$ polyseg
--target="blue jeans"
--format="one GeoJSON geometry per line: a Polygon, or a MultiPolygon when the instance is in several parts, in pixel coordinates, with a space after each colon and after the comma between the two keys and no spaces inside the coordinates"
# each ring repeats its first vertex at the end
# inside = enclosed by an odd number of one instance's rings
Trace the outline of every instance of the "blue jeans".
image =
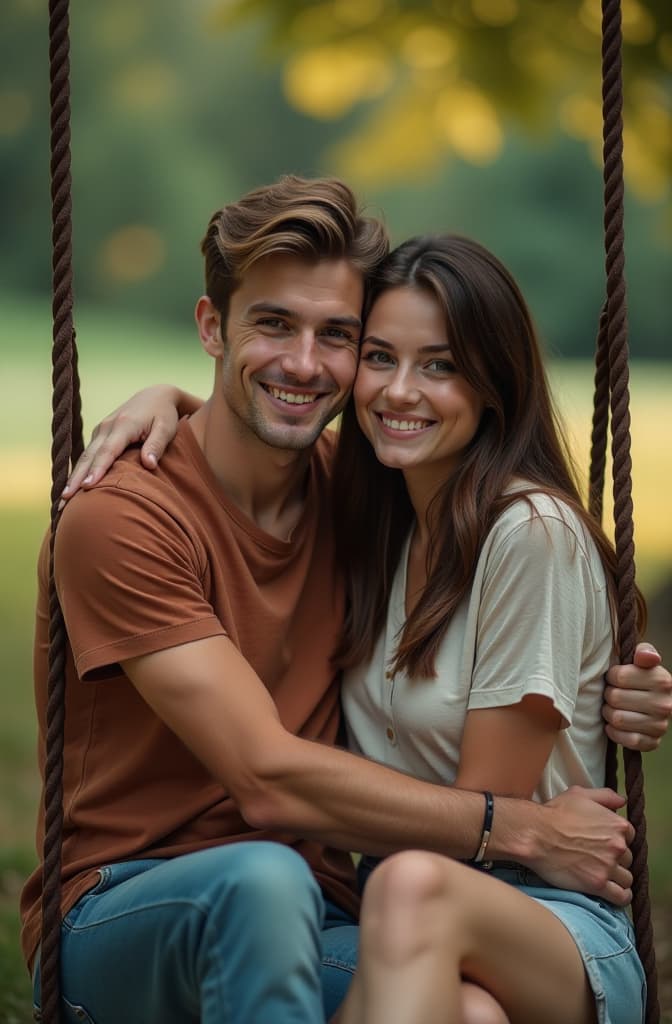
{"type": "MultiPolygon", "coordinates": [[[[267,842],[244,842],[211,848],[171,859],[125,862],[102,867],[99,885],[84,895],[64,918],[62,929],[61,966],[64,1021],[80,1024],[200,1024],[320,1024],[334,1013],[346,992],[355,966],[358,930],[354,918],[325,899],[302,857],[285,845],[267,842]]],[[[34,1002],[40,1006],[39,961],[34,975],[34,1002]]]]}

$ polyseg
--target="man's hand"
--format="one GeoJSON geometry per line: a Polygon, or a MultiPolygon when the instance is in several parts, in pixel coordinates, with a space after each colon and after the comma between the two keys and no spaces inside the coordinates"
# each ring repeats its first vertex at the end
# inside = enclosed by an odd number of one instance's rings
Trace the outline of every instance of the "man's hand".
{"type": "Polygon", "coordinates": [[[631,749],[644,752],[656,750],[667,730],[672,711],[672,675],[662,666],[660,655],[650,644],[640,643],[636,648],[633,665],[615,665],[608,671],[603,716],[606,721],[606,733],[613,741],[631,749]]]}
{"type": "Polygon", "coordinates": [[[629,869],[633,860],[629,847],[634,837],[634,827],[625,819],[614,812],[625,804],[625,799],[609,789],[585,789],[575,786],[540,807],[540,829],[533,842],[539,853],[526,860],[528,866],[554,885],[600,897],[618,906],[626,906],[632,899],[632,875],[629,869]]]}
{"type": "Polygon", "coordinates": [[[71,498],[80,487],[89,488],[94,487],[106,473],[114,462],[130,445],[142,442],[140,455],[142,464],[149,470],[155,469],[168,444],[175,437],[179,416],[194,412],[200,405],[202,401],[172,386],[161,385],[144,389],[134,395],[104,419],[94,429],[90,443],[80,457],[70,476],[62,495],[64,500],[71,498]]]}

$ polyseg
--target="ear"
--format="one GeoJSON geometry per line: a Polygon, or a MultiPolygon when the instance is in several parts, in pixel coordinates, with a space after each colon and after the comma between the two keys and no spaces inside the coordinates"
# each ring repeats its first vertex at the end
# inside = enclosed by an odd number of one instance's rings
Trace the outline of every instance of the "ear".
{"type": "Polygon", "coordinates": [[[213,358],[217,358],[223,355],[224,344],[221,327],[221,315],[207,295],[202,295],[195,306],[195,318],[201,343],[205,351],[213,358]]]}

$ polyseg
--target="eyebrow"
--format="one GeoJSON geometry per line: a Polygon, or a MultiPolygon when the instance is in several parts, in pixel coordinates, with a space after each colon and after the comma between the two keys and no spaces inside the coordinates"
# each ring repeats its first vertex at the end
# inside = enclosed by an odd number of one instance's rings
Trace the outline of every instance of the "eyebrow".
{"type": "MultiPolygon", "coordinates": [[[[421,347],[418,351],[422,354],[430,354],[450,352],[450,345],[447,343],[443,344],[429,345],[421,347]]],[[[362,345],[369,343],[374,344],[390,351],[394,351],[394,347],[391,343],[372,335],[368,335],[362,341],[362,345]]]]}
{"type": "MultiPolygon", "coordinates": [[[[262,301],[251,305],[247,310],[247,314],[265,313],[283,317],[290,319],[300,319],[300,315],[298,311],[292,310],[262,301]]],[[[335,316],[333,317],[327,317],[323,322],[329,325],[336,326],[349,327],[360,331],[362,327],[362,322],[360,318],[348,316],[335,316]]]]}

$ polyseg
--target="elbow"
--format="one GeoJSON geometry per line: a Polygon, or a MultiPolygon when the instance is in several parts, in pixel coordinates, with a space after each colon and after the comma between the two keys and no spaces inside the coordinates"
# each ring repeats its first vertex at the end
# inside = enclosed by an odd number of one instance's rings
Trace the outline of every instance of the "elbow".
{"type": "Polygon", "coordinates": [[[297,801],[295,791],[296,767],[291,756],[293,744],[280,744],[273,753],[261,756],[251,765],[247,765],[243,777],[239,777],[231,788],[232,795],[244,820],[255,831],[292,831],[300,825],[296,815],[297,801]]]}
{"type": "Polygon", "coordinates": [[[271,785],[257,787],[256,792],[249,792],[243,797],[237,801],[241,815],[248,826],[254,831],[275,832],[287,831],[291,830],[289,817],[285,812],[283,795],[271,785]]]}

